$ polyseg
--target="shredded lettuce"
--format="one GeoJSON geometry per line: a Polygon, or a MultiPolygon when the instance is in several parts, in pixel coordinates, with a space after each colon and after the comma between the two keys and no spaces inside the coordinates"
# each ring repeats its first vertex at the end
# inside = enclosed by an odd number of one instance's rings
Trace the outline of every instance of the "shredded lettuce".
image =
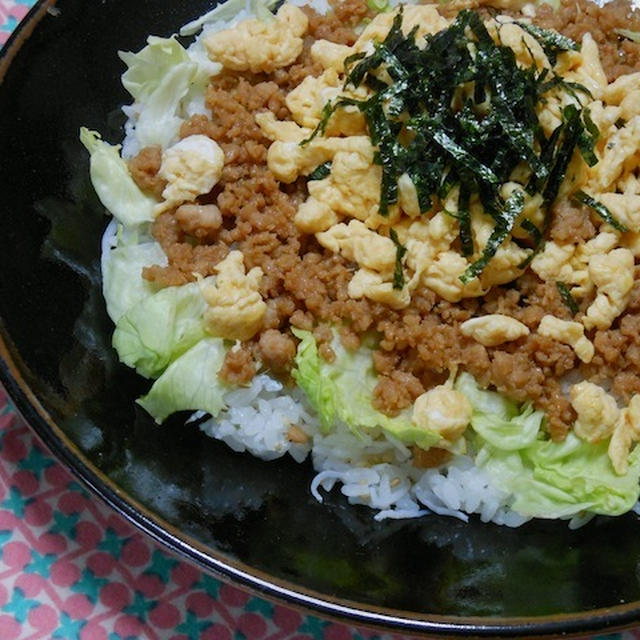
{"type": "Polygon", "coordinates": [[[416,427],[411,421],[407,412],[391,418],[376,410],[372,405],[377,378],[373,367],[372,350],[364,345],[354,351],[345,350],[335,332],[331,346],[335,354],[335,360],[330,364],[320,357],[315,339],[309,331],[294,330],[295,335],[300,339],[296,357],[296,367],[292,374],[298,385],[305,393],[320,419],[323,431],[327,433],[331,431],[337,420],[344,422],[356,433],[361,429],[373,429],[379,427],[406,444],[414,444],[427,449],[441,439],[438,434],[416,427]]]}
{"type": "Polygon", "coordinates": [[[560,4],[561,4],[560,0],[535,0],[535,4],[541,5],[543,4],[547,4],[551,6],[554,10],[558,10],[560,8],[560,4]]]}
{"type": "Polygon", "coordinates": [[[508,451],[521,449],[527,447],[536,441],[545,415],[540,411],[534,411],[529,403],[523,409],[521,413],[509,419],[502,418],[494,414],[474,413],[471,424],[474,431],[482,437],[484,441],[502,450],[508,451]]]}
{"type": "Polygon", "coordinates": [[[161,376],[155,381],[148,394],[137,401],[160,425],[169,415],[181,410],[197,410],[204,411],[215,417],[224,406],[223,398],[227,388],[219,379],[217,374],[223,363],[226,351],[223,339],[210,337],[200,341],[171,363],[161,376]]]}
{"type": "Polygon", "coordinates": [[[145,242],[140,244],[126,245],[107,250],[103,256],[102,265],[103,293],[106,303],[108,313],[115,324],[131,308],[140,301],[156,293],[157,289],[152,283],[142,277],[142,269],[146,266],[157,264],[163,266],[167,264],[167,257],[158,242],[145,242]]]}
{"type": "Polygon", "coordinates": [[[180,30],[180,35],[185,36],[193,35],[199,32],[205,25],[215,23],[228,23],[233,21],[243,10],[248,16],[252,15],[261,20],[265,21],[273,18],[270,10],[277,4],[278,0],[228,0],[225,2],[221,2],[213,9],[207,13],[183,26],[180,30]]]}
{"type": "Polygon", "coordinates": [[[389,0],[367,0],[366,4],[370,10],[377,12],[389,12],[392,8],[389,0]]]}
{"type": "Polygon", "coordinates": [[[175,38],[163,38],[150,36],[147,41],[147,46],[137,53],[122,51],[118,52],[119,57],[127,66],[127,70],[122,77],[122,84],[136,101],[144,102],[149,99],[161,84],[163,76],[178,65],[191,62],[188,53],[175,38]]]}
{"type": "Polygon", "coordinates": [[[457,378],[455,384],[455,388],[466,396],[476,413],[482,413],[494,415],[503,419],[510,419],[518,414],[518,410],[517,405],[498,392],[480,389],[475,380],[470,374],[463,372],[457,378]]]}
{"type": "Polygon", "coordinates": [[[120,157],[120,145],[113,146],[102,140],[99,134],[82,126],[79,138],[90,154],[90,175],[93,186],[101,202],[112,215],[123,225],[127,228],[132,228],[153,220],[153,211],[156,201],[142,192],[130,175],[126,162],[120,157]]]}
{"type": "Polygon", "coordinates": [[[621,36],[636,43],[640,43],[640,32],[626,29],[620,29],[618,28],[613,30],[616,34],[621,36]]]}
{"type": "Polygon", "coordinates": [[[211,75],[219,71],[220,66],[213,63],[198,55],[191,56],[174,37],[162,38],[150,36],[146,47],[137,53],[122,52],[118,53],[128,68],[122,77],[123,84],[135,100],[134,111],[139,114],[135,126],[135,134],[141,148],[155,144],[166,148],[177,138],[183,119],[180,115],[180,105],[192,96],[202,93],[211,75]]]}
{"type": "Polygon", "coordinates": [[[462,373],[455,386],[468,397],[473,407],[471,426],[476,435],[477,465],[487,470],[495,485],[513,495],[512,509],[526,516],[541,518],[567,518],[584,511],[607,515],[619,515],[630,510],[640,496],[640,448],[636,447],[631,454],[628,472],[623,477],[616,474],[607,455],[608,441],[595,444],[582,441],[571,432],[563,442],[556,443],[548,439],[540,429],[544,415],[529,405],[519,408],[495,392],[480,389],[471,375],[462,373]]]}
{"type": "Polygon", "coordinates": [[[638,483],[640,478],[640,449],[636,448],[631,454],[629,470],[624,476],[618,476],[614,471],[607,454],[607,442],[595,444],[586,443],[571,432],[563,442],[538,441],[526,449],[510,452],[497,449],[487,446],[478,453],[477,463],[486,468],[498,486],[511,492],[514,496],[513,509],[525,515],[541,518],[558,518],[569,517],[584,511],[613,516],[622,514],[630,510],[637,501],[640,491],[638,483]]]}
{"type": "Polygon", "coordinates": [[[140,374],[147,377],[157,377],[177,358],[206,336],[204,317],[206,305],[198,283],[190,283],[177,287],[168,287],[138,302],[123,315],[117,323],[113,337],[113,345],[123,363],[135,369],[140,374]]]}

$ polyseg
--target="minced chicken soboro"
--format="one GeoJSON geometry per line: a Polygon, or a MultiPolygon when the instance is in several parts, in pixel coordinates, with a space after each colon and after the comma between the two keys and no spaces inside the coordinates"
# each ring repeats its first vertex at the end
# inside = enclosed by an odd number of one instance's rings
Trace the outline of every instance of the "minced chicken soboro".
{"type": "MultiPolygon", "coordinates": [[[[239,349],[229,350],[219,375],[227,382],[246,385],[256,373],[256,362],[286,378],[293,364],[297,342],[290,332],[291,327],[313,330],[322,358],[332,361],[330,326],[340,325],[342,342],[347,349],[357,349],[363,333],[374,331],[381,337],[373,359],[379,379],[372,404],[390,417],[410,406],[423,392],[445,381],[456,367],[471,373],[482,387],[492,387],[519,402],[530,401],[548,417],[546,426],[553,440],[562,441],[576,418],[575,412],[563,390],[563,380],[574,370],[590,382],[611,384],[612,392],[627,404],[632,395],[640,392],[640,278],[636,277],[629,304],[610,329],[592,332],[595,355],[589,364],[581,363],[571,346],[534,332],[545,314],[572,321],[573,317],[554,282],[545,282],[529,269],[512,284],[492,287],[486,296],[449,303],[425,287],[414,292],[410,305],[400,311],[365,298],[351,299],[346,290],[354,272],[354,263],[322,247],[310,233],[302,233],[294,223],[294,214],[307,195],[306,178],[290,184],[279,183],[266,165],[267,151],[272,141],[265,138],[253,115],[268,109],[279,120],[291,118],[285,102],[286,95],[309,75],[319,76],[323,69],[310,59],[309,46],[317,38],[351,46],[358,38],[353,28],[371,15],[364,0],[349,0],[333,3],[333,12],[323,17],[305,6],[309,27],[304,49],[294,64],[267,75],[224,71],[212,79],[206,93],[206,105],[214,116],[195,115],[182,126],[181,137],[202,133],[219,143],[226,157],[221,179],[211,192],[194,203],[160,214],[153,226],[153,234],[168,255],[168,265],[145,268],[144,277],[162,287],[180,285],[194,280],[194,272],[206,276],[214,274],[216,265],[227,256],[231,247],[241,250],[247,270],[257,266],[265,273],[259,290],[268,307],[262,331],[239,349]],[[461,334],[460,324],[475,316],[497,313],[513,317],[531,329],[530,335],[491,348],[461,334]],[[215,203],[222,216],[204,212],[199,206],[215,203]]],[[[588,0],[564,0],[558,11],[544,4],[537,8],[536,25],[554,29],[578,42],[589,31],[599,47],[601,63],[609,81],[639,68],[640,45],[618,35],[616,29],[640,30],[640,21],[625,2],[616,0],[602,9],[588,0]]],[[[559,242],[586,242],[598,233],[586,207],[562,199],[555,201],[548,237],[559,242]]],[[[166,184],[159,176],[161,149],[145,147],[130,163],[131,174],[141,189],[159,196],[166,184]]],[[[444,461],[437,451],[415,451],[414,464],[432,467],[444,461]]],[[[463,3],[442,4],[442,15],[454,15],[463,3]]],[[[579,301],[579,315],[593,302],[595,293],[579,301]]]]}

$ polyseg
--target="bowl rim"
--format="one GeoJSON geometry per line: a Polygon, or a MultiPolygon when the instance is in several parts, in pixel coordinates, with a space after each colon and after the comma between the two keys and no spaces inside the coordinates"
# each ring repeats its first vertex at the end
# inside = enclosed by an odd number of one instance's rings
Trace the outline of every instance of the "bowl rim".
{"type": "MultiPolygon", "coordinates": [[[[631,627],[640,623],[640,601],[582,612],[535,617],[510,617],[448,616],[399,610],[342,600],[267,574],[208,546],[179,530],[122,490],[91,461],[55,422],[27,380],[32,376],[14,348],[0,316],[0,381],[23,419],[60,463],[91,492],[136,528],[161,544],[164,549],[174,553],[210,574],[246,589],[257,595],[299,610],[343,623],[391,632],[452,638],[537,637],[579,636],[588,633],[611,632],[631,627]]],[[[56,0],[38,0],[0,50],[0,89],[6,72],[23,44],[49,10],[56,5],[56,0]]]]}

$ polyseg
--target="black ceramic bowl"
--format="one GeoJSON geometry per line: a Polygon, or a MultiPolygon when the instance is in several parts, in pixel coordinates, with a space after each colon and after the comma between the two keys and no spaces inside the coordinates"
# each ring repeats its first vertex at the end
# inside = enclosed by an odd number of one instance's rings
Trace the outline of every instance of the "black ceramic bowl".
{"type": "Polygon", "coordinates": [[[166,35],[210,6],[209,0],[60,0],[51,11],[52,2],[40,2],[3,52],[0,67],[0,377],[29,423],[67,467],[135,525],[204,568],[265,595],[346,621],[404,632],[449,636],[521,636],[602,631],[640,623],[640,523],[633,513],[617,519],[598,518],[576,532],[561,523],[531,523],[515,530],[474,522],[467,524],[434,516],[415,521],[375,523],[370,510],[347,505],[340,495],[333,495],[321,506],[308,494],[312,468],[285,460],[268,463],[234,453],[176,417],[159,429],[132,402],[148,384],[119,364],[110,346],[111,327],[100,295],[99,240],[107,220],[89,182],[87,155],[77,139],[80,125],[100,130],[111,143],[122,138],[120,106],[127,98],[118,81],[123,69],[115,51],[141,49],[148,33],[166,35]]]}

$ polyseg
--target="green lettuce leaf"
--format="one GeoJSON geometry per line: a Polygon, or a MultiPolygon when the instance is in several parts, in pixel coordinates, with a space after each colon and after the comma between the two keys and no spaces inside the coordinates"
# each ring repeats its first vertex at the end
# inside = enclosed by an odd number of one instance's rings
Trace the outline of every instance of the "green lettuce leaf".
{"type": "Polygon", "coordinates": [[[158,89],[165,74],[178,65],[190,62],[189,55],[175,37],[165,38],[150,36],[145,47],[137,53],[122,51],[118,52],[119,57],[127,66],[127,70],[122,77],[122,84],[135,100],[141,102],[146,100],[158,89]]]}
{"type": "Polygon", "coordinates": [[[80,131],[80,139],[83,144],[90,154],[90,175],[93,186],[101,202],[112,215],[125,227],[131,228],[154,220],[153,211],[157,201],[142,192],[130,175],[127,164],[121,157],[119,152],[120,146],[113,146],[103,141],[99,134],[82,127],[80,131]]]}
{"type": "Polygon", "coordinates": [[[472,406],[475,413],[484,413],[494,415],[507,420],[519,414],[517,405],[498,392],[481,389],[477,384],[474,378],[469,373],[463,372],[457,378],[455,382],[455,388],[466,396],[472,406]]]}
{"type": "Polygon", "coordinates": [[[210,76],[218,71],[220,66],[210,62],[201,56],[191,56],[174,37],[162,38],[150,36],[146,47],[137,53],[122,52],[118,53],[128,68],[122,77],[123,84],[136,101],[136,110],[140,114],[135,124],[135,134],[141,148],[155,144],[166,148],[177,138],[180,127],[184,121],[179,112],[181,104],[195,94],[203,93],[210,76]]]}
{"type": "Polygon", "coordinates": [[[296,367],[292,374],[298,385],[305,393],[320,419],[323,431],[330,432],[337,420],[341,420],[357,433],[362,429],[371,429],[379,427],[406,444],[415,444],[426,449],[440,441],[439,435],[416,427],[411,421],[409,413],[405,412],[396,417],[391,418],[376,410],[372,405],[373,393],[378,380],[373,367],[372,350],[363,345],[356,351],[348,351],[343,347],[339,338],[334,331],[334,339],[331,345],[336,357],[332,363],[328,363],[319,355],[315,339],[309,331],[294,330],[295,335],[300,339],[296,357],[296,367]]]}
{"type": "Polygon", "coordinates": [[[136,137],[141,147],[159,145],[164,148],[169,147],[178,135],[183,119],[177,115],[179,104],[187,94],[197,73],[198,68],[195,63],[186,62],[176,66],[163,76],[161,83],[141,108],[140,114],[135,127],[136,137]]]}
{"type": "Polygon", "coordinates": [[[471,375],[465,373],[459,376],[455,387],[466,394],[473,407],[471,426],[476,435],[477,465],[486,469],[495,485],[513,495],[512,508],[523,515],[540,518],[567,518],[585,511],[607,515],[619,515],[630,510],[640,495],[640,446],[631,453],[629,471],[623,477],[616,474],[608,456],[608,441],[592,444],[581,440],[571,432],[563,442],[552,442],[541,430],[544,415],[527,404],[519,409],[508,400],[501,400],[495,392],[480,389],[471,375]]]}
{"type": "Polygon", "coordinates": [[[176,287],[168,287],[140,301],[127,311],[117,322],[113,337],[113,345],[123,363],[135,369],[142,375],[148,377],[158,377],[168,365],[207,335],[203,316],[207,306],[201,292],[199,283],[190,283],[176,287]]]}
{"type": "Polygon", "coordinates": [[[142,268],[156,264],[167,265],[167,257],[158,242],[147,242],[141,244],[125,246],[119,246],[103,254],[102,265],[103,291],[108,313],[115,324],[134,305],[157,292],[157,286],[142,277],[142,268]]]}
{"type": "Polygon", "coordinates": [[[488,446],[479,452],[477,463],[487,469],[497,486],[514,494],[512,508],[525,515],[541,518],[563,518],[572,516],[584,511],[613,516],[622,514],[630,510],[637,501],[640,494],[640,449],[636,447],[631,454],[628,473],[619,477],[614,471],[607,454],[608,442],[593,444],[584,442],[571,432],[563,442],[538,441],[526,449],[510,452],[496,449],[488,446]]]}
{"type": "Polygon", "coordinates": [[[183,26],[180,30],[180,35],[185,36],[193,35],[199,32],[205,25],[215,23],[224,23],[233,21],[241,11],[245,11],[259,19],[264,21],[274,18],[270,10],[277,4],[278,0],[228,0],[218,4],[215,8],[198,18],[183,26]]]}
{"type": "Polygon", "coordinates": [[[540,411],[534,411],[531,405],[526,405],[521,413],[509,419],[505,419],[496,415],[474,412],[471,423],[472,429],[481,436],[484,441],[500,449],[507,451],[522,449],[535,442],[538,437],[542,423],[545,415],[540,411]]]}
{"type": "Polygon", "coordinates": [[[201,340],[169,365],[162,375],[155,381],[148,394],[137,401],[160,425],[171,413],[184,410],[202,410],[216,417],[224,405],[223,397],[228,388],[219,380],[217,374],[223,363],[226,351],[223,339],[210,337],[201,340]]]}

